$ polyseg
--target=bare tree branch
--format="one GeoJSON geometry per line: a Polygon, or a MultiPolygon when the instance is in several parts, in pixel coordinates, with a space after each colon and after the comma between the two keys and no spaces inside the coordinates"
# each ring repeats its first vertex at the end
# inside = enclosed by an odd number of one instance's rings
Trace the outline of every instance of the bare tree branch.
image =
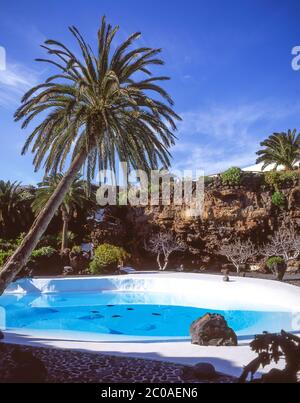
{"type": "Polygon", "coordinates": [[[283,225],[274,235],[269,243],[265,245],[260,251],[261,255],[268,257],[278,256],[283,258],[286,263],[292,260],[297,259],[300,255],[300,235],[296,231],[293,225],[289,227],[283,225]]]}
{"type": "Polygon", "coordinates": [[[177,239],[168,233],[160,233],[151,237],[149,241],[145,246],[145,249],[151,253],[157,255],[157,260],[158,266],[160,271],[165,271],[168,265],[171,254],[177,251],[183,251],[186,249],[186,245],[182,241],[177,239]],[[163,261],[161,261],[161,257],[163,257],[163,261]]]}
{"type": "Polygon", "coordinates": [[[250,240],[242,241],[239,239],[228,244],[224,244],[220,247],[219,254],[225,256],[235,267],[238,273],[240,273],[240,269],[241,265],[246,264],[250,258],[257,255],[257,252],[254,244],[250,240]]]}

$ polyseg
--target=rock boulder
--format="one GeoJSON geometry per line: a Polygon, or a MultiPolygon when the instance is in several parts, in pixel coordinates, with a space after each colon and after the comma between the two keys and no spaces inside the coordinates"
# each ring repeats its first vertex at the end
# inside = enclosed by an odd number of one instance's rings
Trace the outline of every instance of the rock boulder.
{"type": "Polygon", "coordinates": [[[211,380],[215,379],[219,377],[219,375],[216,371],[213,365],[208,363],[199,363],[192,367],[185,367],[182,372],[183,379],[188,380],[194,379],[205,380],[211,380]]]}
{"type": "Polygon", "coordinates": [[[192,339],[192,344],[203,346],[237,346],[238,343],[236,334],[228,325],[225,319],[222,315],[218,314],[213,314],[207,313],[206,315],[192,323],[190,330],[190,332],[192,339]]]}

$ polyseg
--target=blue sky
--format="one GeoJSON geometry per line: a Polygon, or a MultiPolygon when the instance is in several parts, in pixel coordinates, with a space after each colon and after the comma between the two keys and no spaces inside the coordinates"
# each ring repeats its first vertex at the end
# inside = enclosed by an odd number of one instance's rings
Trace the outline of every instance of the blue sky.
{"type": "Polygon", "coordinates": [[[20,150],[28,131],[20,130],[20,124],[13,121],[13,114],[24,91],[45,78],[49,73],[46,67],[33,61],[37,57],[43,56],[43,51],[39,46],[45,39],[54,38],[72,46],[72,38],[67,28],[71,24],[76,25],[91,44],[95,43],[96,33],[102,15],[105,14],[111,23],[120,25],[119,39],[124,40],[131,32],[140,31],[144,34],[139,43],[162,48],[166,64],[163,68],[162,75],[169,75],[172,79],[166,86],[176,102],[176,110],[184,119],[179,126],[177,143],[172,152],[173,156],[172,167],[178,169],[203,168],[208,173],[219,172],[232,165],[245,166],[253,164],[260,141],[275,131],[284,131],[290,128],[300,128],[300,101],[299,97],[300,73],[292,70],[291,66],[293,46],[300,45],[300,2],[296,0],[152,0],[148,2],[133,0],[90,0],[86,2],[75,0],[55,0],[16,2],[1,0],[0,45],[7,50],[7,70],[0,73],[0,123],[1,127],[0,160],[0,179],[18,180],[27,183],[36,183],[42,175],[33,171],[31,154],[21,158],[20,150]]]}

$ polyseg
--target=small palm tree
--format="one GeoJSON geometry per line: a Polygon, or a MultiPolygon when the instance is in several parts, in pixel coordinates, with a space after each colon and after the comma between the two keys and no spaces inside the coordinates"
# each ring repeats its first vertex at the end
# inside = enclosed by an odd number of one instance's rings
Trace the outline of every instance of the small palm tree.
{"type": "Polygon", "coordinates": [[[16,226],[20,227],[20,225],[24,223],[28,217],[27,204],[26,202],[28,197],[29,197],[24,190],[20,185],[20,183],[0,180],[0,232],[3,236],[8,237],[15,233],[14,229],[16,226]]]}
{"type": "Polygon", "coordinates": [[[275,164],[275,171],[281,164],[287,170],[293,170],[295,166],[300,160],[300,132],[298,135],[296,130],[290,131],[289,129],[288,133],[275,133],[263,142],[261,143],[261,147],[265,147],[264,149],[257,152],[258,157],[257,162],[258,163],[264,162],[263,169],[272,164],[275,164]]]}
{"type": "Polygon", "coordinates": [[[153,76],[150,70],[152,66],[159,66],[165,64],[158,56],[161,50],[147,47],[133,47],[134,41],[140,37],[140,33],[135,33],[113,50],[112,43],[119,28],[114,28],[103,19],[98,34],[98,46],[95,53],[85,41],[77,28],[71,26],[70,30],[79,46],[80,58],[64,44],[54,40],[46,40],[44,47],[50,56],[39,60],[55,68],[55,72],[44,82],[28,91],[22,99],[22,104],[15,114],[16,120],[24,119],[22,127],[25,128],[36,116],[41,119],[26,141],[23,151],[24,154],[31,145],[34,156],[34,164],[36,171],[44,164],[45,176],[63,171],[66,161],[71,161],[70,167],[50,199],[37,218],[21,245],[0,272],[0,295],[22,268],[48,226],[55,213],[62,203],[69,188],[85,163],[88,181],[94,176],[97,167],[101,170],[109,168],[115,170],[115,160],[125,161],[135,169],[156,169],[161,165],[167,168],[170,163],[169,149],[175,142],[176,119],[180,119],[173,109],[173,101],[165,90],[157,84],[169,78],[162,76],[153,76]]]}
{"type": "MultiPolygon", "coordinates": [[[[60,207],[60,211],[63,223],[62,238],[62,243],[61,247],[62,253],[68,246],[68,229],[70,220],[77,215],[79,210],[89,206],[91,203],[91,198],[87,198],[86,186],[86,182],[82,180],[80,176],[78,175],[68,190],[60,207]]],[[[32,204],[33,213],[39,214],[47,203],[59,184],[63,178],[63,174],[57,174],[48,177],[38,184],[39,188],[37,189],[35,199],[32,204]]]]}

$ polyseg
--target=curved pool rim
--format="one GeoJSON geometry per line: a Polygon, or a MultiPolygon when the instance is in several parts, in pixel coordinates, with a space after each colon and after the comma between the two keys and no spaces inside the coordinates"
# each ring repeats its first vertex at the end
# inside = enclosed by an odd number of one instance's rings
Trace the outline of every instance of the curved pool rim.
{"type": "MultiPolygon", "coordinates": [[[[20,280],[10,285],[3,295],[25,295],[30,294],[38,297],[56,295],[62,293],[73,293],[108,292],[117,292],[144,293],[146,300],[148,295],[155,293],[165,294],[168,305],[204,308],[218,310],[245,310],[296,313],[300,313],[300,295],[298,287],[270,280],[233,277],[229,283],[222,282],[222,276],[201,274],[173,273],[141,273],[127,276],[46,278],[37,278],[20,280]]],[[[26,337],[36,337],[47,340],[65,340],[93,342],[148,342],[155,341],[165,342],[184,341],[190,338],[176,337],[139,337],[131,336],[99,335],[83,332],[61,331],[25,330],[24,329],[9,329],[9,333],[26,337]]]]}

